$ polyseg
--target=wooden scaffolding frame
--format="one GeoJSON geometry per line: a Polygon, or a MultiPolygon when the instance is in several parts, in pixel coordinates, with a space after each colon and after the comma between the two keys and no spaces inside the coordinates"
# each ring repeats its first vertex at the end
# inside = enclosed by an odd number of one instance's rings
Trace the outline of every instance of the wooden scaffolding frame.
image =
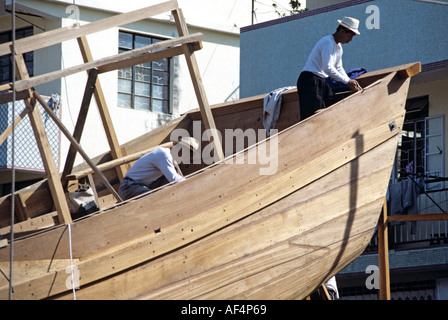
{"type": "Polygon", "coordinates": [[[380,300],[391,300],[390,285],[389,249],[388,244],[388,224],[392,222],[419,221],[439,221],[448,220],[448,213],[419,214],[407,215],[399,215],[389,216],[387,212],[387,201],[385,200],[378,224],[378,252],[379,274],[379,296],[380,300]]]}
{"type": "MultiPolygon", "coordinates": [[[[203,34],[198,33],[190,35],[181,10],[176,0],[171,0],[156,5],[117,15],[83,25],[78,24],[46,32],[23,39],[17,40],[14,48],[11,42],[0,45],[0,55],[11,54],[15,56],[15,65],[17,72],[17,82],[0,85],[0,91],[8,90],[0,96],[0,103],[12,102],[13,98],[12,90],[16,90],[16,99],[23,99],[27,107],[0,136],[0,144],[4,142],[12,130],[12,125],[17,126],[27,114],[30,120],[43,162],[49,186],[60,223],[71,223],[72,221],[63,186],[66,176],[70,174],[72,170],[76,154],[79,153],[118,201],[122,201],[119,196],[102,173],[90,159],[79,144],[92,96],[95,98],[109,145],[112,159],[118,159],[125,156],[120,147],[100,82],[98,78],[99,74],[143,63],[181,55],[185,57],[201,113],[204,126],[210,134],[209,140],[214,144],[217,159],[222,160],[224,156],[220,139],[218,135],[202,81],[195,55],[195,51],[202,49],[203,34]],[[105,30],[145,19],[166,12],[171,12],[174,18],[179,37],[97,60],[93,59],[86,36],[93,33],[105,30]],[[74,133],[70,133],[33,87],[67,76],[84,71],[88,72],[88,77],[74,133]],[[80,65],[36,76],[30,78],[23,58],[24,53],[40,49],[72,39],[77,39],[84,63],[80,65]],[[71,143],[61,178],[58,172],[45,131],[41,116],[35,102],[39,102],[71,143]]],[[[126,172],[126,164],[115,167],[120,181],[126,172]]]]}

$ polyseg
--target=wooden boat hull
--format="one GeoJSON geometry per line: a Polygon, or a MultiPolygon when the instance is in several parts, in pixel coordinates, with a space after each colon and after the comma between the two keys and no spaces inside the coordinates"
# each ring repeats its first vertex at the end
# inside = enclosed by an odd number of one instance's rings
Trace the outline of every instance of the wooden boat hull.
{"type": "MultiPolygon", "coordinates": [[[[393,72],[370,87],[240,153],[247,159],[252,150],[278,150],[278,160],[275,175],[260,175],[266,164],[238,164],[218,163],[192,174],[186,181],[174,184],[146,196],[139,197],[73,223],[70,228],[62,226],[17,241],[14,246],[14,299],[73,298],[68,282],[71,276],[69,259],[71,251],[80,288],[75,291],[78,299],[302,299],[357,257],[366,247],[373,233],[383,204],[397,145],[397,138],[403,124],[409,79],[393,72]]],[[[0,268],[8,269],[9,246],[0,249],[0,268]]],[[[0,298],[7,298],[8,284],[3,278],[0,282],[0,298]]],[[[217,117],[216,125],[240,127],[217,117]]],[[[191,129],[191,121],[177,124],[191,129]]]]}

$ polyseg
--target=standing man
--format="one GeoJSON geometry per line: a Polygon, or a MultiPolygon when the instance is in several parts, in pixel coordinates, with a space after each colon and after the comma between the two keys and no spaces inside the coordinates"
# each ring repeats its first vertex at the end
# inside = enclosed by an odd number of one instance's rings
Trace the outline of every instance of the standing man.
{"type": "Polygon", "coordinates": [[[359,22],[356,18],[345,17],[342,21],[338,20],[339,26],[334,34],[326,36],[317,42],[310,54],[304,68],[299,77],[297,83],[300,107],[301,121],[313,115],[318,110],[331,106],[331,99],[334,94],[332,90],[327,83],[326,78],[330,77],[335,80],[344,83],[353,91],[357,91],[362,89],[356,80],[350,79],[343,68],[342,63],[342,58],[343,50],[341,44],[345,44],[350,42],[354,36],[360,34],[358,30],[359,22]]]}

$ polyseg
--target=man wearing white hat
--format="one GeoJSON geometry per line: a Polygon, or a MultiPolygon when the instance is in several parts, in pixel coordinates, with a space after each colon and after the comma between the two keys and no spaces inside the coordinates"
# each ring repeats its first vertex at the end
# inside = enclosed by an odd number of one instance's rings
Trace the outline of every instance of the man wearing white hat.
{"type": "MultiPolygon", "coordinates": [[[[186,180],[178,173],[176,171],[172,154],[172,147],[160,147],[138,159],[128,171],[122,181],[118,190],[118,193],[123,200],[126,200],[154,189],[174,181],[186,180]]],[[[194,138],[188,137],[184,137],[178,142],[174,142],[173,146],[178,144],[182,146],[182,152],[184,152],[183,147],[186,147],[185,150],[196,152],[198,151],[199,144],[194,138]]]]}
{"type": "Polygon", "coordinates": [[[343,52],[341,44],[345,44],[350,42],[354,36],[360,34],[358,30],[359,20],[345,16],[343,20],[338,20],[339,26],[334,34],[326,36],[319,41],[317,43],[311,52],[305,65],[298,79],[297,84],[300,105],[301,121],[312,115],[318,110],[328,107],[331,103],[331,99],[333,93],[325,78],[329,77],[345,84],[353,91],[357,91],[362,89],[356,80],[350,79],[347,75],[342,65],[342,56],[343,52]]]}

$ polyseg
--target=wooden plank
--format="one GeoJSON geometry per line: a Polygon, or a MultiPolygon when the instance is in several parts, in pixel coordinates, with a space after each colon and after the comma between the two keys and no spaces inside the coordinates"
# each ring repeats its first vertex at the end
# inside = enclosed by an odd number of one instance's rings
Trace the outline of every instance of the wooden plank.
{"type": "MultiPolygon", "coordinates": [[[[50,227],[55,226],[55,217],[57,220],[57,212],[52,212],[47,214],[20,222],[14,223],[14,233],[19,233],[28,232],[50,227]]],[[[10,233],[12,227],[8,226],[0,229],[0,236],[4,236],[10,233]]]]}
{"type": "MultiPolygon", "coordinates": [[[[97,21],[92,22],[81,26],[75,25],[53,30],[47,32],[22,39],[17,40],[15,46],[15,50],[17,54],[24,53],[46,47],[83,36],[134,22],[156,15],[174,10],[178,5],[176,0],[172,0],[158,4],[117,15],[97,21]]],[[[11,53],[12,41],[4,44],[0,45],[0,56],[2,55],[11,53]]]]}
{"type": "MultiPolygon", "coordinates": [[[[183,49],[180,45],[179,46],[167,48],[162,51],[150,52],[144,53],[141,55],[128,58],[115,62],[110,63],[99,67],[99,74],[104,73],[115,70],[140,64],[163,59],[168,57],[172,57],[177,56],[183,54],[183,49]]],[[[193,51],[197,51],[202,49],[202,43],[200,40],[191,43],[191,47],[193,51]]]]}
{"type": "MultiPolygon", "coordinates": [[[[70,213],[58,172],[47,136],[45,131],[45,127],[42,120],[39,110],[36,106],[36,103],[30,99],[24,99],[26,106],[31,109],[29,116],[38,147],[40,152],[47,176],[48,183],[59,218],[60,223],[71,223],[72,221],[70,213]]],[[[22,55],[16,55],[16,59],[17,77],[20,79],[24,79],[29,77],[25,62],[22,55]]]]}
{"type": "MultiPolygon", "coordinates": [[[[12,102],[13,98],[13,94],[11,90],[10,92],[8,92],[0,94],[0,104],[5,104],[9,102],[12,102]]],[[[23,99],[30,98],[29,94],[30,94],[28,90],[26,90],[22,91],[16,92],[16,101],[23,100],[23,99]]]]}
{"type": "Polygon", "coordinates": [[[6,90],[10,90],[12,89],[12,85],[11,83],[7,83],[7,84],[0,85],[0,92],[6,90]]]}
{"type": "MultiPolygon", "coordinates": [[[[194,52],[190,45],[184,45],[183,48],[184,54],[189,70],[193,85],[200,109],[205,128],[208,129],[209,139],[215,145],[215,161],[224,159],[224,152],[221,144],[213,117],[202,81],[194,52]]],[[[182,13],[181,9],[177,9],[172,11],[178,32],[180,37],[188,36],[189,32],[182,13]]]]}
{"type": "MultiPolygon", "coordinates": [[[[85,122],[89,108],[92,96],[94,92],[98,74],[98,69],[92,69],[89,73],[83,98],[74,131],[73,137],[79,145],[81,138],[85,122]]],[[[63,170],[62,177],[63,184],[67,175],[71,173],[76,157],[77,151],[74,145],[70,144],[69,150],[66,159],[65,165],[63,170]]]]}
{"type": "Polygon", "coordinates": [[[33,92],[35,98],[39,101],[46,111],[62,132],[76,149],[93,170],[100,178],[104,184],[107,189],[112,193],[119,202],[123,201],[121,198],[106,178],[91,160],[82,148],[72,136],[66,128],[44,101],[36,91],[33,92]]]}
{"type": "MultiPolygon", "coordinates": [[[[94,94],[100,116],[106,136],[111,152],[112,158],[118,158],[123,156],[123,152],[120,147],[109,111],[105,97],[102,88],[101,84],[99,79],[97,78],[95,82],[94,89],[94,94]]],[[[93,61],[93,57],[86,36],[78,38],[78,43],[84,62],[88,63],[93,61]]],[[[118,177],[121,182],[125,174],[127,167],[117,167],[116,169],[118,177]]]]}
{"type": "Polygon", "coordinates": [[[17,221],[24,221],[30,218],[27,211],[27,207],[23,197],[22,194],[18,193],[16,193],[15,196],[15,205],[17,209],[16,216],[17,214],[17,221]]]}
{"type": "Polygon", "coordinates": [[[51,72],[22,80],[17,81],[15,85],[15,91],[21,91],[70,75],[95,68],[99,68],[102,66],[115,63],[121,60],[126,59],[152,51],[165,49],[174,46],[176,46],[201,40],[203,35],[199,33],[189,36],[181,37],[156,43],[140,48],[121,53],[111,56],[64,69],[51,72]]]}
{"type": "Polygon", "coordinates": [[[395,222],[416,221],[439,221],[448,220],[448,213],[435,213],[433,214],[422,214],[406,215],[388,216],[387,218],[387,222],[395,222]]]}
{"type": "MultiPolygon", "coordinates": [[[[161,145],[157,146],[141,151],[104,163],[97,166],[100,171],[104,171],[109,170],[121,165],[134,161],[138,159],[144,155],[160,147],[172,147],[174,142],[169,142],[161,145]]],[[[78,180],[90,174],[94,173],[91,167],[83,170],[73,173],[67,176],[67,180],[78,180]]]]}
{"type": "Polygon", "coordinates": [[[322,300],[332,300],[327,288],[326,287],[325,285],[321,285],[318,290],[319,290],[320,294],[322,298],[322,300]]]}
{"type": "Polygon", "coordinates": [[[415,63],[411,63],[384,69],[374,71],[363,74],[356,79],[362,79],[372,77],[384,76],[390,73],[397,72],[401,79],[402,78],[411,77],[421,72],[421,66],[420,62],[413,62],[415,63]]]}
{"type": "Polygon", "coordinates": [[[94,180],[91,174],[88,174],[88,179],[90,187],[91,187],[94,194],[95,203],[99,206],[99,199],[98,195],[94,181],[94,180]]]}
{"type": "Polygon", "coordinates": [[[30,111],[30,109],[29,108],[25,108],[14,120],[14,123],[8,126],[3,132],[0,136],[0,146],[5,141],[12,132],[12,130],[13,126],[17,127],[18,125],[30,111]]]}
{"type": "Polygon", "coordinates": [[[386,198],[384,201],[382,213],[381,213],[378,225],[378,260],[379,266],[380,296],[380,300],[391,300],[390,291],[390,286],[389,263],[388,236],[387,215],[387,203],[386,198]]]}

